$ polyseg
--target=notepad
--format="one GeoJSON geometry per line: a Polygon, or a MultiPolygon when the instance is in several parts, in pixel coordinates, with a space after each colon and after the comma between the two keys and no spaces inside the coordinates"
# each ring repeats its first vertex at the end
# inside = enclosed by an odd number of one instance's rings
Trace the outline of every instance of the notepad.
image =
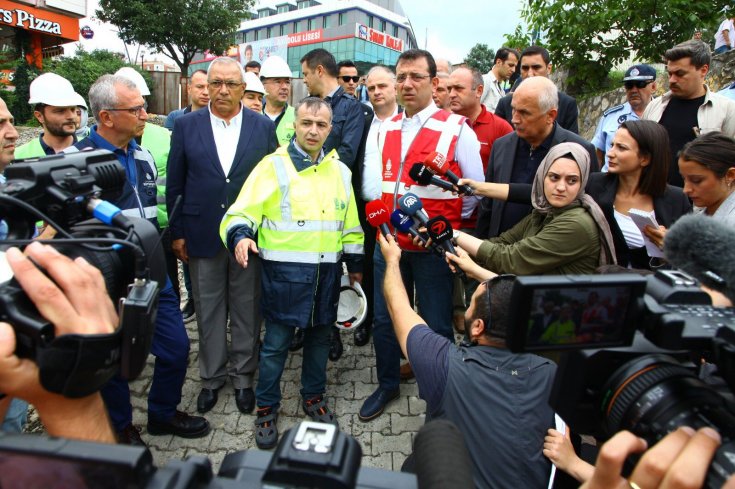
{"type": "Polygon", "coordinates": [[[656,220],[654,211],[645,211],[633,208],[628,211],[628,215],[641,232],[646,247],[647,253],[649,257],[664,257],[663,251],[647,237],[644,232],[645,227],[650,225],[655,228],[660,227],[656,220]]]}

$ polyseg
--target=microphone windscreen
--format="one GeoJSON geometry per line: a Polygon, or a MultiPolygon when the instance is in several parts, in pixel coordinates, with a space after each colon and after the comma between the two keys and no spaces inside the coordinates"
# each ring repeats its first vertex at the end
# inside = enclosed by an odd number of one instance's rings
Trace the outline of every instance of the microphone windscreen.
{"type": "Polygon", "coordinates": [[[735,287],[735,231],[724,223],[703,214],[683,216],[666,232],[664,243],[664,254],[670,263],[695,277],[706,286],[724,293],[732,300],[735,287]],[[723,279],[724,283],[711,275],[712,272],[723,279]]]}
{"type": "Polygon", "coordinates": [[[410,192],[408,192],[399,198],[398,201],[399,208],[405,213],[412,216],[418,212],[419,210],[423,208],[423,204],[418,196],[410,192]]]}
{"type": "Polygon", "coordinates": [[[412,217],[404,213],[399,209],[395,209],[389,218],[394,227],[400,232],[404,233],[408,233],[413,226],[414,225],[414,221],[412,217]]]}
{"type": "Polygon", "coordinates": [[[436,172],[443,175],[445,172],[445,165],[446,161],[445,156],[440,153],[433,151],[425,158],[424,165],[436,172]]]}
{"type": "Polygon", "coordinates": [[[374,200],[367,203],[365,209],[367,219],[370,225],[376,228],[383,224],[388,224],[390,220],[390,213],[385,203],[380,200],[374,200]]]}
{"type": "Polygon", "coordinates": [[[467,489],[475,487],[473,477],[474,468],[462,434],[458,428],[450,421],[439,419],[425,424],[417,433],[414,444],[415,469],[418,485],[422,489],[467,489]]]}
{"type": "Polygon", "coordinates": [[[409,176],[421,186],[425,186],[430,184],[434,175],[426,166],[420,163],[414,163],[409,171],[409,176]]]}

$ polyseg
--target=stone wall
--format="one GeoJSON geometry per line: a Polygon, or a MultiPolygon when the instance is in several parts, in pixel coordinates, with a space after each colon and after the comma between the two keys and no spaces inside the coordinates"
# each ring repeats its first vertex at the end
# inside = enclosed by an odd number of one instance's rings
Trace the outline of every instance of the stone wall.
{"type": "MultiPolygon", "coordinates": [[[[580,135],[587,140],[592,140],[598,122],[604,111],[611,107],[625,102],[625,89],[621,88],[587,98],[577,100],[579,111],[579,123],[580,135]]],[[[706,78],[706,82],[712,90],[717,91],[735,80],[735,50],[727,53],[713,57],[711,69],[706,78]]],[[[667,75],[663,72],[658,74],[658,84],[657,97],[669,90],[667,75]]]]}

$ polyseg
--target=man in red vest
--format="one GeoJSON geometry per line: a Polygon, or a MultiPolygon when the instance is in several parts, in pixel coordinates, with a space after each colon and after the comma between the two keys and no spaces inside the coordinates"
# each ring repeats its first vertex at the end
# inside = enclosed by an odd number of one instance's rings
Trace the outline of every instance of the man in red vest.
{"type": "MultiPolygon", "coordinates": [[[[405,111],[382,123],[378,136],[378,151],[382,158],[382,199],[391,211],[398,207],[398,199],[407,192],[413,192],[422,200],[423,206],[430,217],[442,215],[447,218],[455,229],[459,228],[463,217],[470,217],[478,202],[476,197],[460,197],[433,186],[418,186],[408,173],[415,162],[423,162],[429,154],[435,151],[446,157],[446,165],[456,174],[468,178],[483,177],[479,141],[462,116],[437,108],[432,99],[432,91],[438,84],[435,60],[429,52],[415,49],[400,54],[396,68],[396,77],[399,100],[405,111]]],[[[415,300],[421,315],[432,329],[453,341],[452,320],[452,275],[444,259],[414,244],[408,235],[398,233],[397,240],[404,252],[400,264],[407,290],[416,290],[415,300]]],[[[400,350],[383,295],[382,287],[386,264],[379,248],[374,255],[375,308],[374,315],[374,339],[379,387],[364,403],[358,417],[363,421],[371,420],[382,413],[386,404],[399,396],[400,350]]]]}

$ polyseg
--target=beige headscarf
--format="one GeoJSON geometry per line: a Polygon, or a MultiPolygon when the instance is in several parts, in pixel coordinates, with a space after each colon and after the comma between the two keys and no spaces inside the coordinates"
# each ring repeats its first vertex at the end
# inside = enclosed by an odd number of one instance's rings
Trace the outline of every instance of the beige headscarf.
{"type": "Polygon", "coordinates": [[[558,159],[570,154],[579,167],[581,175],[580,188],[576,198],[593,218],[599,228],[600,246],[600,265],[616,264],[616,257],[610,227],[602,211],[595,201],[584,192],[589,177],[590,163],[589,153],[578,143],[565,142],[552,147],[540,164],[535,175],[532,187],[532,205],[539,212],[543,214],[550,212],[553,208],[547,199],[544,192],[544,179],[552,164],[558,159]]]}

